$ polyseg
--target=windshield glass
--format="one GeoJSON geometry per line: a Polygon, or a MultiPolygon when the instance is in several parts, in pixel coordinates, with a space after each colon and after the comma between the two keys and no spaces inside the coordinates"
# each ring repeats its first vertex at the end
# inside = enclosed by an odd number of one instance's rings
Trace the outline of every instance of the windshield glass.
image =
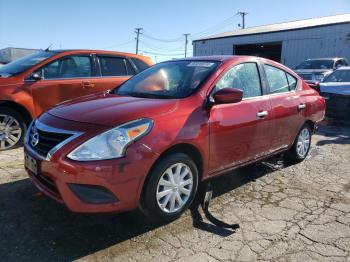
{"type": "Polygon", "coordinates": [[[350,82],[350,70],[337,70],[327,77],[323,82],[350,82]]]}
{"type": "Polygon", "coordinates": [[[37,64],[46,59],[56,54],[55,52],[49,51],[40,51],[24,57],[23,57],[12,62],[1,67],[0,68],[0,75],[5,76],[9,76],[18,74],[37,64]]]}
{"type": "Polygon", "coordinates": [[[335,61],[327,59],[329,60],[307,60],[302,63],[295,68],[297,69],[332,69],[333,67],[334,62],[335,61]]]}
{"type": "Polygon", "coordinates": [[[182,98],[191,95],[200,85],[217,67],[219,63],[214,61],[170,61],[157,64],[150,68],[143,71],[132,78],[116,89],[115,93],[119,95],[123,95],[140,97],[159,98],[182,98]]]}

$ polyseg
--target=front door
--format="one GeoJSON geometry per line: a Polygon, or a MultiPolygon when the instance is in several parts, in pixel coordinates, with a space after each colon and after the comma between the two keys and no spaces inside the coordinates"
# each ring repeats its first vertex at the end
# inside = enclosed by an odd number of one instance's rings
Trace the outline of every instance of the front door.
{"type": "Polygon", "coordinates": [[[249,62],[236,65],[227,71],[220,80],[216,84],[213,92],[223,88],[231,87],[243,90],[243,101],[232,104],[223,104],[215,105],[211,108],[209,121],[210,125],[210,152],[209,171],[213,174],[240,164],[260,157],[268,152],[271,140],[270,131],[270,118],[271,108],[268,96],[263,96],[262,86],[258,66],[255,62],[249,62]]]}
{"type": "Polygon", "coordinates": [[[61,102],[79,97],[90,94],[94,87],[94,85],[88,87],[83,83],[85,82],[89,83],[92,77],[93,73],[92,60],[90,55],[80,55],[74,56],[67,56],[54,61],[38,70],[42,77],[42,79],[34,82],[27,82],[26,85],[31,89],[36,116],[61,102]]]}

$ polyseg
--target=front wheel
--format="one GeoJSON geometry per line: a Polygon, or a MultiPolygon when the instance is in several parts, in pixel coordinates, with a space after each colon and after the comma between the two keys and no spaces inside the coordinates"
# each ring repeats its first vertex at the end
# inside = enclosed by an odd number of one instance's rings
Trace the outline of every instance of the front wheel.
{"type": "Polygon", "coordinates": [[[5,107],[0,107],[0,151],[11,149],[15,148],[23,144],[24,137],[26,130],[26,126],[25,122],[23,118],[20,114],[13,110],[9,108],[5,107]]]}
{"type": "Polygon", "coordinates": [[[166,157],[156,164],[155,168],[151,171],[149,180],[145,186],[141,202],[141,209],[150,219],[158,221],[170,221],[175,219],[181,215],[188,208],[195,196],[198,185],[198,168],[191,158],[185,154],[180,153],[176,153],[166,157]]]}
{"type": "Polygon", "coordinates": [[[304,160],[307,156],[310,149],[311,143],[311,129],[310,125],[306,124],[301,128],[301,129],[298,134],[293,145],[289,151],[285,154],[285,158],[288,162],[292,164],[294,163],[298,163],[304,160]]]}

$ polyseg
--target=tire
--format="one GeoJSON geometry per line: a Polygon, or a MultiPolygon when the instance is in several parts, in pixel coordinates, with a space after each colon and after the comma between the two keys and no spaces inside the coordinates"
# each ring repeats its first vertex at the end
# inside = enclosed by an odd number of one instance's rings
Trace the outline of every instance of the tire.
{"type": "Polygon", "coordinates": [[[149,179],[145,185],[140,203],[140,209],[151,221],[158,222],[168,222],[174,220],[187,210],[195,197],[198,186],[198,168],[194,162],[188,155],[181,153],[175,153],[166,157],[156,164],[155,168],[151,171],[149,179]],[[185,186],[181,186],[177,181],[182,181],[182,184],[186,184],[185,186]],[[177,176],[177,170],[180,170],[180,176],[177,176]],[[172,184],[171,178],[174,179],[172,184]],[[183,203],[180,202],[179,197],[183,203]]]}
{"type": "Polygon", "coordinates": [[[304,124],[298,133],[298,134],[294,142],[292,147],[286,152],[285,157],[286,162],[290,164],[294,164],[302,162],[307,156],[309,152],[311,145],[312,133],[311,128],[309,124],[304,124]]]}
{"type": "Polygon", "coordinates": [[[2,151],[16,148],[23,145],[23,143],[27,127],[24,118],[19,113],[12,109],[7,107],[0,107],[0,151],[2,151]]]}

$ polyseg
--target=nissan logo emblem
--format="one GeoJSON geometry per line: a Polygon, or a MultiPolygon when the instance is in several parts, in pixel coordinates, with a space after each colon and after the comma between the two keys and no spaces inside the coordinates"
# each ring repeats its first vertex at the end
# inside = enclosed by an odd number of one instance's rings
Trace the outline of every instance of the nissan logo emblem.
{"type": "Polygon", "coordinates": [[[30,136],[31,140],[30,142],[33,147],[37,146],[39,142],[39,134],[37,130],[35,129],[37,128],[33,129],[31,134],[30,136]]]}

